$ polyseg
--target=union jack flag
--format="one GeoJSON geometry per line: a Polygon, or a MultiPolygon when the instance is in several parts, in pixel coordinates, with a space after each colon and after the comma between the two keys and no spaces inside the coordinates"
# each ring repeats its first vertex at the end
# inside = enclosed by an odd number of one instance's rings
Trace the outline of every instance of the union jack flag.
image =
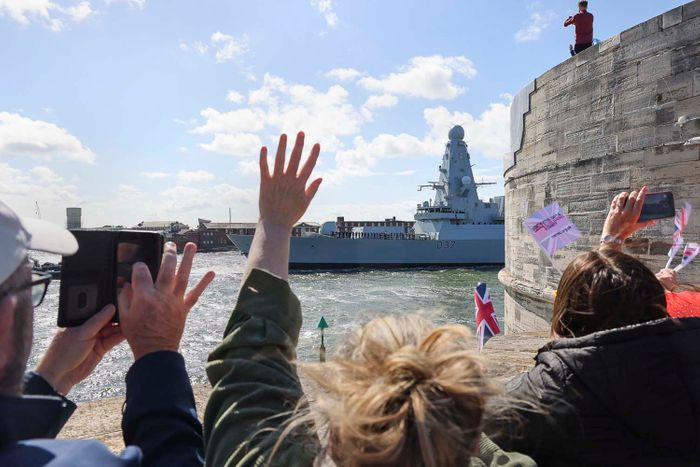
{"type": "Polygon", "coordinates": [[[674,220],[675,229],[673,235],[673,242],[668,254],[669,260],[666,267],[669,267],[672,260],[682,245],[684,240],[682,235],[688,223],[692,211],[692,207],[689,202],[685,202],[683,207],[676,213],[674,220]]]}
{"type": "Polygon", "coordinates": [[[475,315],[476,331],[476,335],[479,351],[481,351],[488,340],[501,332],[490,296],[490,291],[485,283],[478,283],[475,289],[474,297],[476,308],[475,315]]]}

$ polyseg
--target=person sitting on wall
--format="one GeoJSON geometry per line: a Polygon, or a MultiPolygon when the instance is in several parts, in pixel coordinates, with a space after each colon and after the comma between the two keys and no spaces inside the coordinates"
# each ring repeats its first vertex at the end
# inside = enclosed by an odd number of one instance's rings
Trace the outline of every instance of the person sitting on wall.
{"type": "Polygon", "coordinates": [[[260,218],[249,254],[238,300],[226,329],[223,342],[210,354],[206,370],[213,388],[204,417],[207,466],[273,465],[294,466],[325,465],[329,461],[338,466],[518,466],[527,467],[536,465],[526,456],[504,452],[481,434],[481,423],[486,401],[494,391],[475,353],[475,344],[465,326],[437,326],[415,314],[374,319],[353,335],[340,354],[325,364],[303,365],[317,389],[313,406],[308,405],[294,362],[302,318],[300,303],[287,282],[290,245],[290,227],[301,218],[322,182],[318,178],[306,186],[321,149],[315,144],[305,165],[298,171],[305,135],[299,133],[285,172],[286,135],[281,135],[272,175],[268,169],[266,147],[261,150],[260,218]]]}
{"type": "Polygon", "coordinates": [[[539,350],[534,368],[506,383],[506,397],[494,403],[487,418],[485,432],[502,448],[527,454],[542,465],[696,465],[700,455],[700,360],[700,318],[675,319],[668,317],[664,290],[652,271],[634,257],[618,251],[625,238],[648,223],[637,223],[646,192],[643,188],[639,192],[623,193],[614,198],[605,223],[602,248],[578,255],[563,272],[554,302],[551,326],[552,341],[539,350]]]}
{"type": "Polygon", "coordinates": [[[579,12],[573,16],[569,16],[564,23],[564,27],[567,27],[571,25],[575,25],[575,46],[569,48],[572,56],[592,46],[593,40],[593,25],[594,17],[591,13],[587,11],[588,5],[588,1],[579,1],[578,4],[579,12]]]}
{"type": "Polygon", "coordinates": [[[105,466],[158,466],[201,465],[203,461],[202,429],[197,417],[193,394],[182,356],[177,352],[187,313],[213,278],[213,273],[207,274],[189,293],[184,294],[196,246],[188,243],[178,272],[174,243],[167,243],[161,268],[155,286],[145,263],[135,263],[132,293],[120,297],[120,325],[110,323],[116,308],[110,304],[79,327],[61,329],[56,334],[35,370],[24,374],[31,350],[34,308],[43,300],[51,277],[33,274],[27,253],[30,249],[65,255],[75,254],[78,244],[70,232],[47,222],[34,219],[21,219],[6,205],[0,202],[0,466],[84,465],[105,466]],[[125,338],[136,360],[126,375],[126,402],[123,410],[122,427],[126,449],[117,456],[97,440],[54,440],[77,406],[65,397],[73,386],[89,376],[106,353],[125,338]]]}

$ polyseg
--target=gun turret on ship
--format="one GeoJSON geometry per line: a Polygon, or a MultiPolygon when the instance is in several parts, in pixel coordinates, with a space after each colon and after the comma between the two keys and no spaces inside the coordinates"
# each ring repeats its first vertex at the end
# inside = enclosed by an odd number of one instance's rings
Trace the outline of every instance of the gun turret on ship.
{"type": "MultiPolygon", "coordinates": [[[[372,267],[378,268],[452,266],[504,264],[504,242],[503,203],[481,201],[478,196],[477,187],[488,183],[475,183],[463,127],[455,126],[450,130],[439,170],[438,180],[419,187],[419,191],[428,188],[435,191],[435,198],[418,205],[412,231],[402,233],[389,229],[385,232],[367,231],[360,229],[349,232],[342,232],[332,229],[322,229],[322,233],[291,238],[290,267],[294,269],[326,269],[372,267]]],[[[229,234],[229,239],[247,256],[252,242],[252,236],[229,234]]]]}

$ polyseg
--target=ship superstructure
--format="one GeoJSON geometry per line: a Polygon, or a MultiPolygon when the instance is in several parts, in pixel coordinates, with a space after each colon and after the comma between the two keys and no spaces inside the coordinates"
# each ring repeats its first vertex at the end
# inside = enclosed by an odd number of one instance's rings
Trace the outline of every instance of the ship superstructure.
{"type": "MultiPolygon", "coordinates": [[[[427,188],[435,191],[434,199],[418,204],[413,231],[405,233],[390,231],[383,232],[358,230],[351,232],[337,232],[331,227],[322,229],[320,234],[291,238],[290,267],[298,269],[318,269],[372,267],[388,268],[393,267],[460,266],[466,265],[502,264],[504,260],[504,232],[502,203],[480,201],[476,188],[486,183],[475,183],[463,127],[455,126],[450,130],[439,170],[438,180],[420,186],[419,190],[427,188]]],[[[230,234],[229,238],[246,256],[252,242],[252,236],[230,234]]]]}

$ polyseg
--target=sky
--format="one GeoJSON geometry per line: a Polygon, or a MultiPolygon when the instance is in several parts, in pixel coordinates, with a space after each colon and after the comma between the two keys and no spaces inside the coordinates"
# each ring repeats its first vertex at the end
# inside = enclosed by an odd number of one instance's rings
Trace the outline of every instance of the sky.
{"type": "MultiPolygon", "coordinates": [[[[417,191],[417,185],[435,179],[449,129],[456,124],[464,126],[476,180],[497,184],[480,188],[481,199],[503,194],[502,160],[509,147],[509,108],[512,96],[530,81],[566,58],[574,30],[562,27],[565,18],[576,11],[576,1],[336,0],[0,0],[0,199],[24,216],[40,217],[65,225],[65,207],[83,207],[83,226],[132,225],[145,220],[177,220],[196,226],[198,217],[227,222],[230,207],[233,221],[257,221],[257,164],[260,145],[267,145],[273,154],[279,133],[305,131],[307,143],[322,143],[317,173],[325,179],[304,220],[322,222],[342,215],[349,219],[412,219],[416,204],[432,197],[431,191],[417,191]]],[[[602,40],[684,3],[676,0],[590,1],[596,38],[602,40]]]]}

